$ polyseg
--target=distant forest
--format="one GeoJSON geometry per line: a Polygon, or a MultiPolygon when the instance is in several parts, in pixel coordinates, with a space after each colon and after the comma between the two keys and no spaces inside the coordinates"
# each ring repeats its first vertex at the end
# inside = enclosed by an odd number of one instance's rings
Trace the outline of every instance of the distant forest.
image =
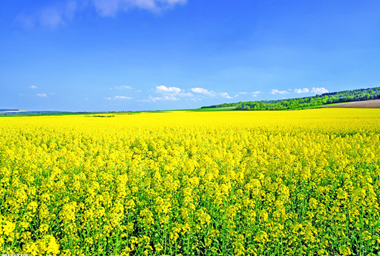
{"type": "Polygon", "coordinates": [[[326,93],[319,95],[308,97],[288,99],[272,100],[253,101],[233,103],[227,103],[216,105],[200,107],[203,108],[213,108],[232,107],[236,107],[237,110],[286,110],[307,108],[321,106],[326,104],[339,103],[368,100],[375,99],[380,99],[380,87],[373,88],[362,89],[352,90],[348,90],[336,92],[326,93]]]}

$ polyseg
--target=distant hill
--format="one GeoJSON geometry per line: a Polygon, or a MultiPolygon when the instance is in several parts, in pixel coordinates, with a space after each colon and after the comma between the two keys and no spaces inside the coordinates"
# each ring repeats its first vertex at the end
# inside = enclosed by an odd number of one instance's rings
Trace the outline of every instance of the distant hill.
{"type": "Polygon", "coordinates": [[[329,108],[380,108],[380,99],[374,99],[376,100],[360,101],[351,102],[340,104],[327,105],[326,107],[329,108]]]}
{"type": "Polygon", "coordinates": [[[66,113],[68,112],[52,111],[24,111],[16,109],[0,109],[0,115],[35,115],[52,114],[66,113]]]}
{"type": "Polygon", "coordinates": [[[359,101],[363,101],[375,99],[380,99],[380,87],[376,87],[374,88],[360,89],[326,93],[319,95],[308,97],[287,99],[275,100],[250,101],[246,102],[227,103],[216,105],[200,107],[203,108],[215,108],[232,107],[236,107],[236,110],[284,110],[299,109],[315,107],[321,106],[334,103],[339,103],[359,101]]]}
{"type": "Polygon", "coordinates": [[[11,111],[20,111],[17,109],[0,109],[0,112],[11,111]]]}

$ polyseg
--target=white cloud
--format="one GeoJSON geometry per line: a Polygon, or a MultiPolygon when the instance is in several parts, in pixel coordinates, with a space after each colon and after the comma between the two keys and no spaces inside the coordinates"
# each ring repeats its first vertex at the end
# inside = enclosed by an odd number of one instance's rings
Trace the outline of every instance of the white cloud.
{"type": "Polygon", "coordinates": [[[276,89],[272,89],[271,94],[277,94],[275,93],[282,94],[288,94],[288,92],[286,91],[280,91],[276,89]]]}
{"type": "Polygon", "coordinates": [[[230,95],[226,92],[223,92],[217,93],[213,91],[202,88],[197,87],[195,88],[194,88],[189,89],[195,93],[203,94],[209,96],[213,96],[211,97],[217,96],[217,95],[225,98],[229,98],[230,99],[234,97],[228,96],[230,95]]]}
{"type": "Polygon", "coordinates": [[[308,93],[309,91],[309,89],[308,88],[305,88],[301,89],[295,89],[293,90],[297,93],[308,93]]]}
{"type": "Polygon", "coordinates": [[[40,26],[53,29],[67,24],[72,21],[79,12],[87,8],[94,8],[101,17],[114,16],[119,12],[126,12],[131,9],[141,9],[153,12],[159,12],[170,9],[177,5],[182,5],[187,3],[187,0],[66,0],[64,1],[52,1],[44,7],[34,12],[24,13],[19,13],[16,18],[16,22],[17,22],[27,29],[31,29],[40,26]]]}
{"type": "Polygon", "coordinates": [[[34,89],[37,89],[37,87],[33,85],[28,88],[34,89]]]}
{"type": "Polygon", "coordinates": [[[172,93],[177,94],[181,92],[182,90],[180,88],[176,87],[167,87],[163,85],[161,85],[156,87],[157,92],[162,93],[172,93]]]}
{"type": "Polygon", "coordinates": [[[224,92],[219,94],[221,95],[221,96],[225,98],[231,99],[233,98],[229,96],[228,93],[224,92]]]}
{"type": "Polygon", "coordinates": [[[239,92],[239,94],[247,94],[247,92],[239,92]]]}
{"type": "Polygon", "coordinates": [[[156,92],[159,93],[166,95],[173,98],[180,97],[190,97],[195,96],[189,92],[184,92],[186,91],[177,87],[167,87],[163,85],[161,85],[156,87],[156,92]]]}
{"type": "Polygon", "coordinates": [[[120,99],[122,100],[129,99],[133,99],[131,97],[123,96],[115,96],[114,99],[116,100],[120,99]]]}
{"type": "Polygon", "coordinates": [[[190,90],[196,93],[200,93],[208,95],[214,95],[216,94],[212,91],[207,90],[207,89],[197,87],[195,88],[191,88],[190,90]]]}
{"type": "Polygon", "coordinates": [[[109,100],[125,100],[132,99],[131,97],[125,96],[116,96],[112,98],[110,97],[104,97],[104,99],[109,100]]]}
{"type": "Polygon", "coordinates": [[[253,93],[252,91],[252,96],[255,97],[262,92],[260,91],[254,91],[253,93]]]}
{"type": "Polygon", "coordinates": [[[149,98],[148,99],[138,100],[136,101],[143,102],[152,102],[164,100],[178,100],[180,99],[173,96],[156,97],[149,96],[149,98]]]}
{"type": "Polygon", "coordinates": [[[160,100],[178,100],[180,99],[172,96],[166,96],[159,99],[160,100]]]}
{"type": "Polygon", "coordinates": [[[27,14],[23,13],[17,14],[16,21],[20,24],[27,29],[31,29],[37,26],[41,26],[51,28],[55,28],[65,24],[73,19],[75,14],[78,10],[78,2],[75,0],[69,0],[67,1],[55,2],[55,4],[51,4],[41,9],[36,12],[27,14]]]}
{"type": "Polygon", "coordinates": [[[176,5],[181,4],[185,4],[188,0],[91,0],[100,16],[115,16],[117,12],[122,11],[127,11],[133,8],[137,8],[146,10],[156,12],[174,7],[176,5]]]}
{"type": "MultiPolygon", "coordinates": [[[[132,87],[128,86],[115,86],[112,88],[117,89],[134,89],[132,87]]],[[[112,89],[111,87],[110,89],[112,89]]]]}
{"type": "Polygon", "coordinates": [[[317,88],[313,87],[311,91],[312,92],[318,94],[328,93],[329,91],[326,89],[322,87],[321,88],[317,88]]]}
{"type": "Polygon", "coordinates": [[[194,95],[192,93],[188,92],[186,93],[179,93],[178,96],[183,97],[193,97],[194,95]]]}
{"type": "Polygon", "coordinates": [[[45,8],[41,13],[40,18],[40,22],[45,25],[49,27],[54,28],[65,23],[63,14],[61,13],[59,9],[51,8],[45,8]]]}
{"type": "Polygon", "coordinates": [[[38,97],[49,97],[44,93],[40,94],[37,94],[38,97]]]}

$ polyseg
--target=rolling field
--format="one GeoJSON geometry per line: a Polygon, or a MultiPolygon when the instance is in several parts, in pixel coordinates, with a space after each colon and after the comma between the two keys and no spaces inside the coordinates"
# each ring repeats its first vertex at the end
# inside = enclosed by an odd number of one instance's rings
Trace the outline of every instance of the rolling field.
{"type": "Polygon", "coordinates": [[[380,248],[380,112],[376,109],[316,109],[304,111],[259,111],[171,112],[126,114],[98,115],[36,116],[0,117],[0,253],[39,255],[352,255],[378,255],[380,248]]]}
{"type": "Polygon", "coordinates": [[[346,103],[335,105],[325,106],[328,108],[380,108],[380,100],[376,99],[378,100],[359,101],[346,103]]]}

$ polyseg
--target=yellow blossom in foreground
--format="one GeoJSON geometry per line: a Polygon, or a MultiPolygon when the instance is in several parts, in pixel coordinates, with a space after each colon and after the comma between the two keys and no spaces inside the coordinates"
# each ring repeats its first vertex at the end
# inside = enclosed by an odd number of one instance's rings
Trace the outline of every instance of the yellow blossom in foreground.
{"type": "Polygon", "coordinates": [[[216,112],[173,112],[99,115],[34,116],[0,117],[0,246],[2,253],[23,253],[31,255],[354,255],[376,255],[380,250],[379,196],[380,191],[380,112],[376,109],[317,109],[308,111],[216,112]]]}

